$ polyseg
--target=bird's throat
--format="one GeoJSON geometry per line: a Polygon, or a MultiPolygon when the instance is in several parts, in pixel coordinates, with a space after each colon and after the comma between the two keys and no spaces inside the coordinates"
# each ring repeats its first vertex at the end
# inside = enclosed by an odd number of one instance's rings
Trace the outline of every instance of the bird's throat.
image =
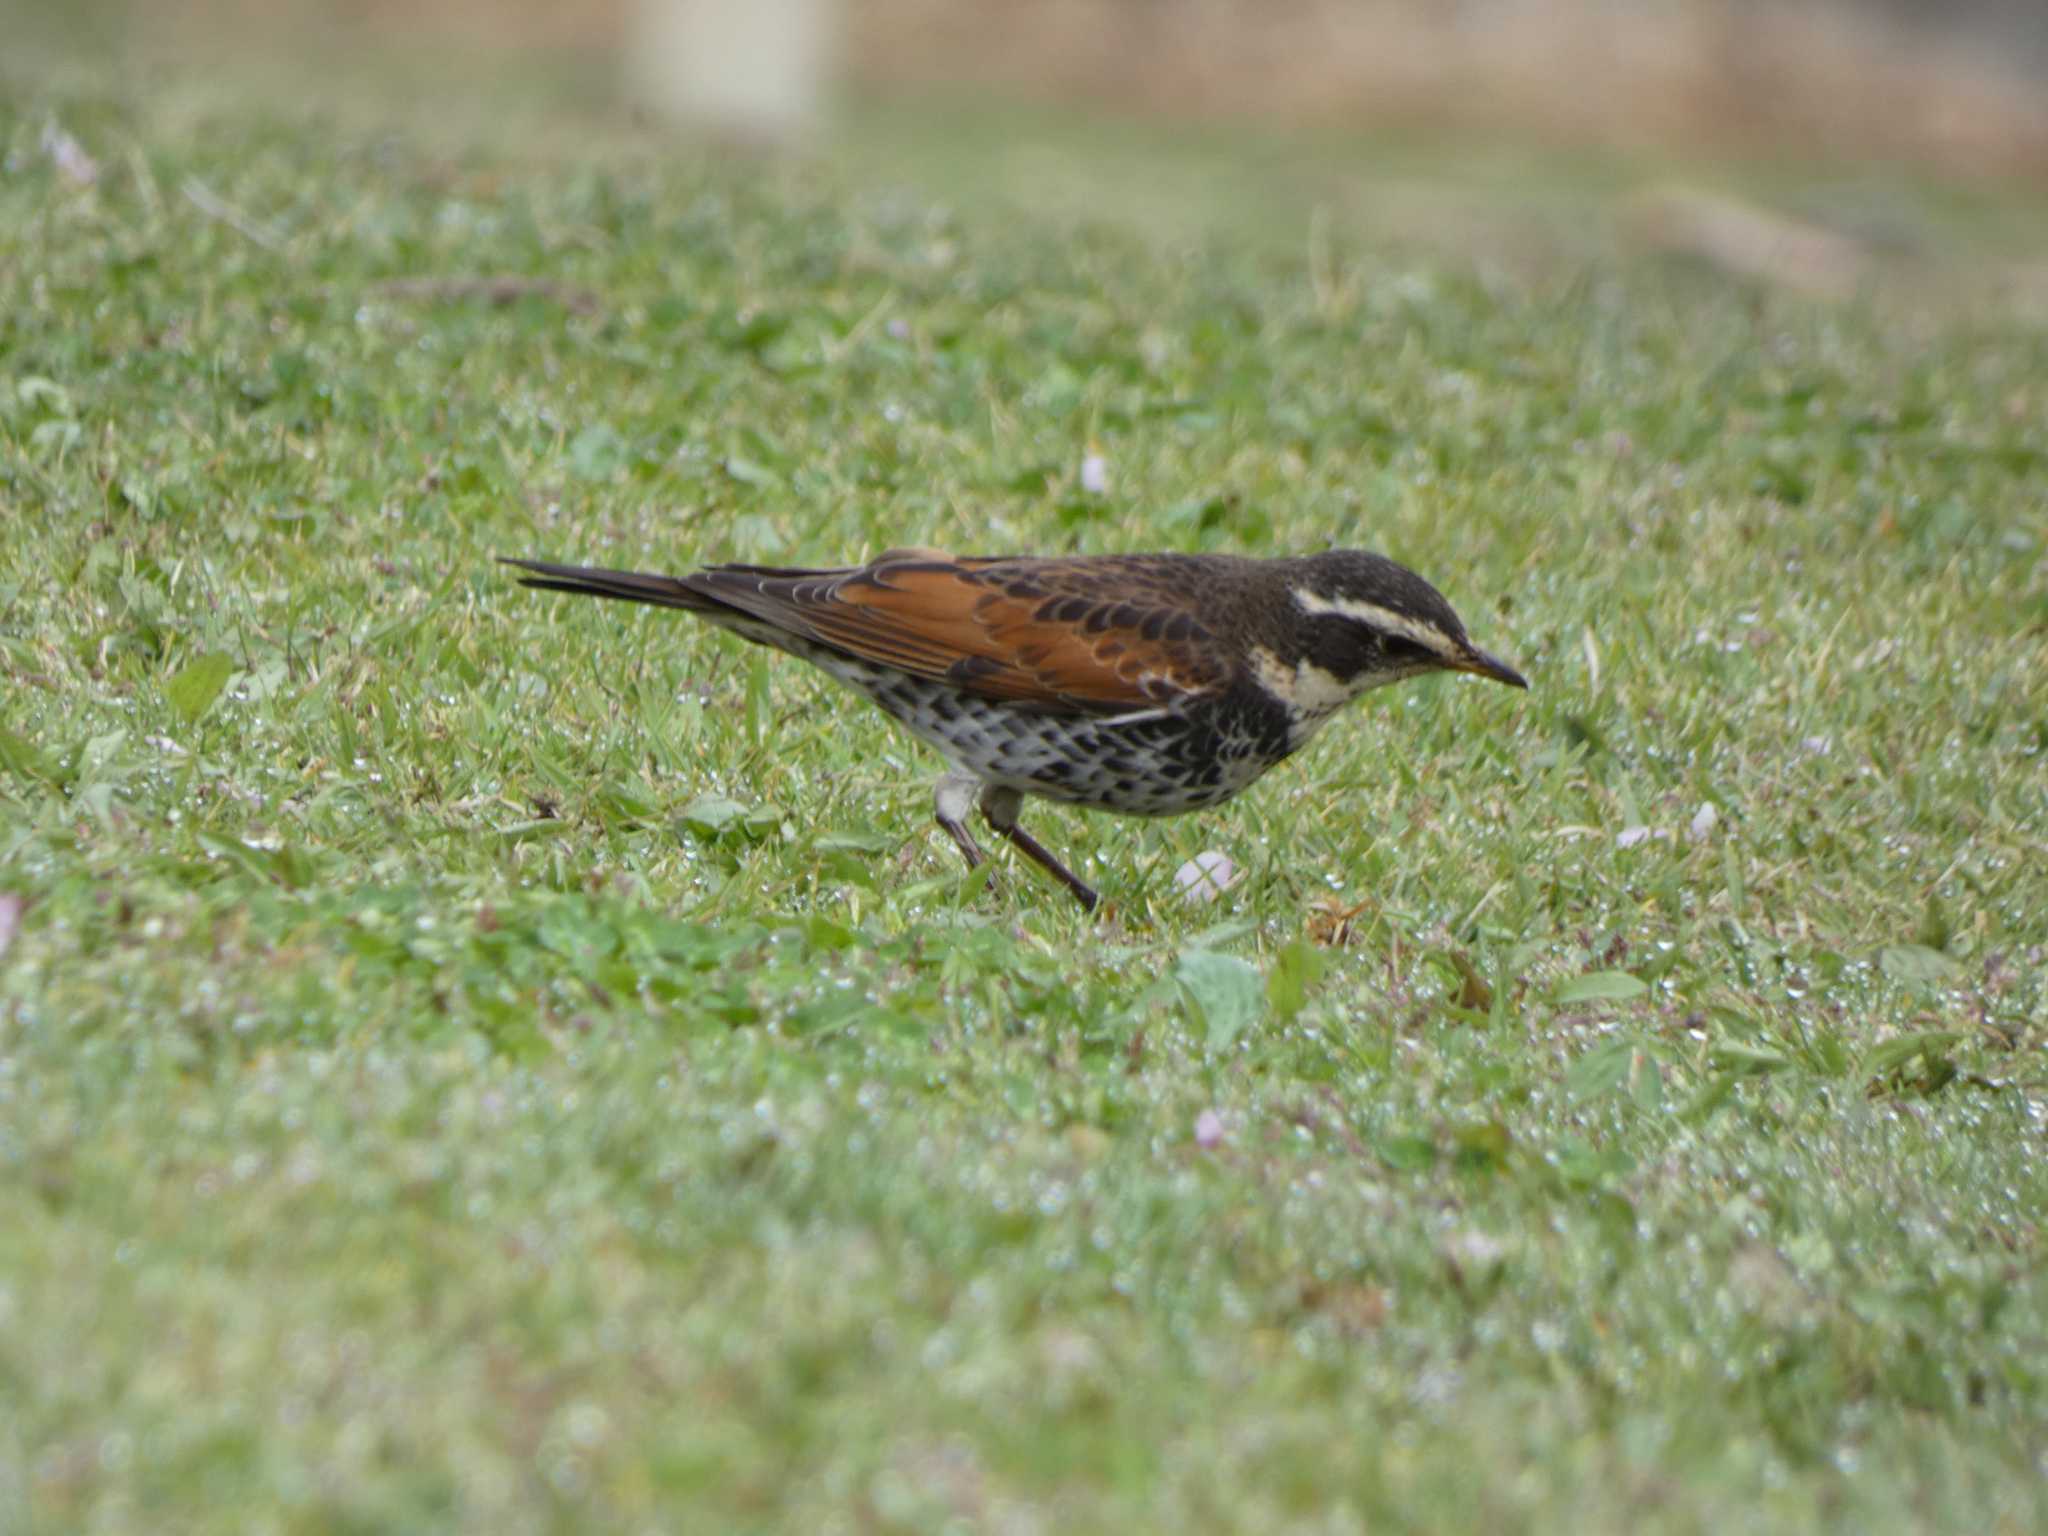
{"type": "Polygon", "coordinates": [[[1267,647],[1253,647],[1250,663],[1255,681],[1281,704],[1289,719],[1289,750],[1298,750],[1342,707],[1381,680],[1367,673],[1348,678],[1327,671],[1306,658],[1290,665],[1267,647]]]}

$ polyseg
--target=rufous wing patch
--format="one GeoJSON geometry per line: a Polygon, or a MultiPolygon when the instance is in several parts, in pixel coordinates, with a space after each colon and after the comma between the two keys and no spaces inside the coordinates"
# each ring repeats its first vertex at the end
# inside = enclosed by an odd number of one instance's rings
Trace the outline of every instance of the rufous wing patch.
{"type": "Polygon", "coordinates": [[[954,684],[970,694],[1039,705],[1112,710],[1163,704],[1220,687],[1227,673],[1211,638],[1192,616],[1160,603],[1101,591],[1099,579],[1086,591],[1062,581],[1059,562],[953,561],[922,551],[816,579],[783,582],[751,578],[732,591],[720,580],[714,589],[727,603],[872,662],[954,684]]]}

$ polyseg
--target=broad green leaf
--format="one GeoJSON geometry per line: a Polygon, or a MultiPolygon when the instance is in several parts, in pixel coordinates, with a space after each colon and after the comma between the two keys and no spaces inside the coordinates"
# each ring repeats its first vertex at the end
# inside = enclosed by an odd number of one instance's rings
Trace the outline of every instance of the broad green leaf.
{"type": "Polygon", "coordinates": [[[1885,947],[1880,954],[1880,965],[1885,974],[1898,981],[1938,987],[1955,983],[1961,976],[1961,967],[1945,953],[1922,944],[1901,944],[1885,947]]]}
{"type": "Polygon", "coordinates": [[[770,467],[735,453],[724,460],[723,467],[727,475],[739,483],[757,486],[772,486],[780,484],[782,478],[770,467]]]}
{"type": "Polygon", "coordinates": [[[1416,1135],[1391,1135],[1380,1138],[1374,1145],[1374,1149],[1380,1158],[1389,1168],[1399,1172],[1422,1172],[1433,1166],[1437,1157],[1437,1150],[1432,1140],[1416,1135]]]}
{"type": "Polygon", "coordinates": [[[1604,1041],[1581,1054],[1568,1069],[1565,1076],[1565,1085],[1573,1097],[1584,1100],[1598,1098],[1618,1089],[1627,1079],[1636,1047],[1631,1040],[1617,1038],[1604,1041]]]}
{"type": "Polygon", "coordinates": [[[1460,1125],[1453,1128],[1454,1160],[1462,1169],[1493,1170],[1506,1165],[1512,1141],[1511,1135],[1504,1123],[1498,1120],[1488,1120],[1460,1125]]]}
{"type": "Polygon", "coordinates": [[[1183,951],[1204,950],[1217,950],[1256,930],[1258,924],[1248,919],[1231,919],[1215,925],[1181,941],[1183,951]]]}
{"type": "Polygon", "coordinates": [[[1647,984],[1629,973],[1616,971],[1599,971],[1572,978],[1561,984],[1553,995],[1553,1002],[1563,1005],[1600,1001],[1627,1001],[1643,996],[1648,990],[1647,984]]]}
{"type": "Polygon", "coordinates": [[[558,902],[547,909],[537,925],[536,934],[543,947],[563,957],[577,960],[600,958],[614,952],[620,941],[618,933],[599,912],[567,902],[558,902]]]}
{"type": "Polygon", "coordinates": [[[536,838],[560,836],[572,830],[570,822],[553,817],[528,819],[497,828],[498,835],[508,841],[520,842],[536,838]]]}
{"type": "Polygon", "coordinates": [[[822,853],[844,852],[875,855],[885,853],[895,846],[895,841],[881,834],[850,831],[834,831],[821,834],[813,845],[822,853]]]}
{"type": "Polygon", "coordinates": [[[714,793],[707,793],[696,798],[680,812],[680,819],[685,827],[701,836],[715,838],[739,824],[747,815],[747,807],[734,799],[714,793]]]}
{"type": "Polygon", "coordinates": [[[1714,1065],[1731,1070],[1754,1073],[1766,1073],[1779,1070],[1790,1064],[1784,1052],[1771,1047],[1750,1045],[1738,1042],[1722,1042],[1714,1045],[1711,1050],[1711,1059],[1714,1065]]]}
{"type": "Polygon", "coordinates": [[[1174,974],[1189,1002],[1203,1021],[1207,1046],[1213,1050],[1227,1050],[1260,1016],[1264,999],[1264,981],[1256,967],[1243,960],[1203,950],[1188,950],[1179,955],[1174,974]]]}
{"type": "Polygon", "coordinates": [[[289,869],[279,857],[279,851],[253,846],[239,838],[201,832],[196,835],[199,844],[224,864],[262,881],[289,884],[289,869]]]}
{"type": "Polygon", "coordinates": [[[1655,1055],[1641,1051],[1631,1053],[1628,1089],[1633,1102],[1638,1109],[1654,1114],[1662,1111],[1665,1102],[1663,1072],[1655,1055]]]}
{"type": "Polygon", "coordinates": [[[806,943],[816,950],[839,951],[853,947],[860,942],[861,936],[856,930],[820,915],[813,914],[804,921],[802,930],[806,943]]]}
{"type": "Polygon", "coordinates": [[[54,786],[60,781],[58,771],[34,744],[10,731],[0,728],[0,768],[18,777],[35,779],[54,786]]]}
{"type": "Polygon", "coordinates": [[[1872,1048],[1864,1057],[1863,1070],[1868,1075],[1881,1076],[1922,1055],[1937,1055],[1956,1046],[1963,1036],[1957,1031],[1936,1030],[1908,1033],[1880,1043],[1872,1048]]]}
{"type": "Polygon", "coordinates": [[[197,723],[205,714],[225,687],[234,669],[231,659],[223,653],[205,653],[188,663],[165,684],[166,698],[181,719],[188,725],[197,723]]]}
{"type": "Polygon", "coordinates": [[[1277,1019],[1286,1020],[1298,1013],[1324,972],[1327,962],[1323,951],[1308,940],[1297,938],[1286,945],[1275,955],[1268,975],[1266,991],[1268,1005],[1277,1019]]]}

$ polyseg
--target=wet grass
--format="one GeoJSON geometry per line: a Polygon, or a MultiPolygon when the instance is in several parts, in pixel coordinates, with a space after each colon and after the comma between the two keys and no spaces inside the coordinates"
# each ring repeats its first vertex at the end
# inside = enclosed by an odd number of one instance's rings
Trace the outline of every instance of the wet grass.
{"type": "Polygon", "coordinates": [[[1612,254],[1506,280],[1340,221],[1144,237],[1108,220],[950,205],[861,168],[436,146],[329,122],[16,91],[0,111],[0,1322],[0,1524],[23,1530],[724,1529],[2035,1529],[2046,1512],[2048,1290],[2042,1254],[2048,715],[2048,347],[2039,328],[1932,298],[1815,306],[1612,254]],[[1432,576],[1534,691],[1441,680],[1377,694],[1234,806],[1157,826],[1039,809],[1031,825],[1115,903],[1092,921],[1026,869],[983,891],[928,822],[929,758],[829,682],[680,620],[522,593],[491,562],[499,553],[659,567],[719,558],[827,563],[903,542],[982,550],[1381,548],[1432,576]],[[1182,901],[1172,871],[1215,848],[1247,877],[1214,905],[1182,901]],[[43,147],[52,110],[99,171],[82,186],[43,147]],[[508,274],[536,285],[493,293],[417,281],[508,274]]]}

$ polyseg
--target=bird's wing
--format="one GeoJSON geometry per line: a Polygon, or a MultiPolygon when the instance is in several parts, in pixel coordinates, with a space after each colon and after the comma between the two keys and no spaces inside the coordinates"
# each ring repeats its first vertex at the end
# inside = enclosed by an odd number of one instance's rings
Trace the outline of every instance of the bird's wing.
{"type": "Polygon", "coordinates": [[[1214,638],[1195,614],[1158,591],[1139,567],[1121,574],[1115,561],[957,560],[927,550],[884,556],[870,565],[843,571],[789,574],[717,566],[681,579],[692,591],[864,660],[954,685],[964,692],[1041,708],[1099,712],[1171,705],[1225,687],[1230,670],[1214,638]]]}

